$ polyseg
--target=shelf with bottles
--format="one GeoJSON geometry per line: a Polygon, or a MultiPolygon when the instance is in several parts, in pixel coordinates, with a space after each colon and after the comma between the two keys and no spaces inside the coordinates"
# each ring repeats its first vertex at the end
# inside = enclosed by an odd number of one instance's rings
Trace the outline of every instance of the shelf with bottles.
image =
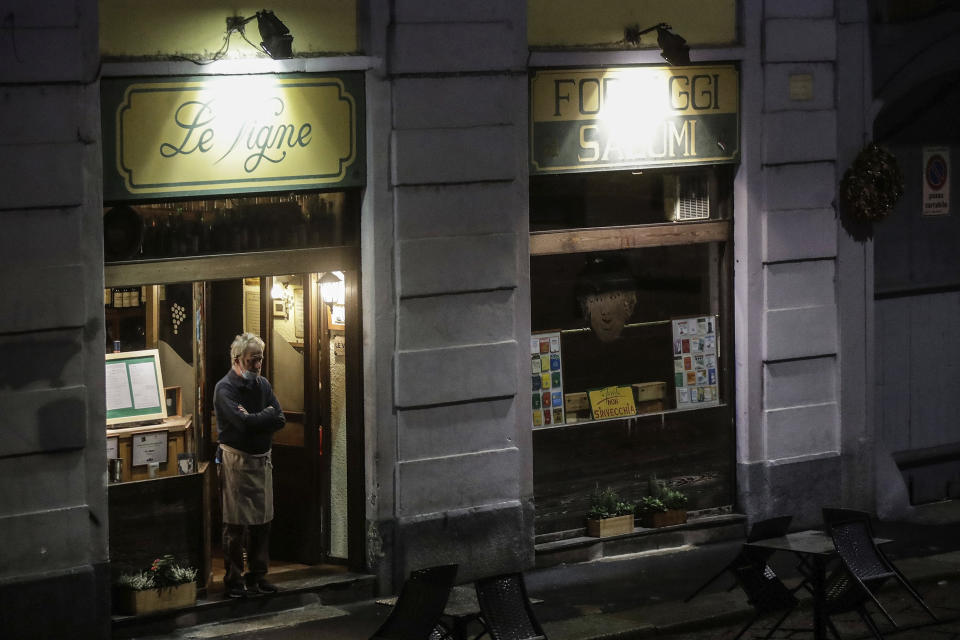
{"type": "Polygon", "coordinates": [[[141,233],[136,253],[126,256],[123,260],[144,260],[254,251],[282,250],[312,247],[336,246],[355,243],[357,236],[357,216],[347,215],[348,194],[344,192],[279,195],[138,205],[133,208],[141,223],[141,233]]]}

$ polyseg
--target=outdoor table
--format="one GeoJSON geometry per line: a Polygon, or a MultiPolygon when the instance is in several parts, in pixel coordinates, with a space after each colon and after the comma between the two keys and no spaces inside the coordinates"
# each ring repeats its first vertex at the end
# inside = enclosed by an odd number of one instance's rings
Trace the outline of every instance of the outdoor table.
{"type": "MultiPolygon", "coordinates": [[[[826,568],[830,561],[839,556],[830,535],[820,530],[806,530],[788,534],[784,536],[745,543],[746,547],[769,550],[791,552],[801,559],[802,563],[811,569],[810,579],[813,587],[814,611],[814,640],[826,640],[826,617],[824,613],[825,596],[826,568]]],[[[891,543],[889,539],[875,538],[877,544],[891,543]]]]}

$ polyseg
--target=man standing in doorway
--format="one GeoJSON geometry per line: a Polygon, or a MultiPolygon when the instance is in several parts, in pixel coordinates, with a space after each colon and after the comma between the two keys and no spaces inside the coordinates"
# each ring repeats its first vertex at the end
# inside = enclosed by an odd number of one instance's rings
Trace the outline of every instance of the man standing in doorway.
{"type": "Polygon", "coordinates": [[[269,563],[269,534],[273,513],[273,495],[271,449],[273,433],[285,427],[285,417],[269,382],[261,375],[264,343],[256,334],[244,333],[235,337],[230,349],[232,368],[215,386],[214,401],[220,449],[220,475],[222,507],[225,596],[232,598],[242,598],[249,594],[274,593],[278,588],[266,580],[269,563]],[[247,554],[248,572],[244,576],[244,550],[247,554]]]}

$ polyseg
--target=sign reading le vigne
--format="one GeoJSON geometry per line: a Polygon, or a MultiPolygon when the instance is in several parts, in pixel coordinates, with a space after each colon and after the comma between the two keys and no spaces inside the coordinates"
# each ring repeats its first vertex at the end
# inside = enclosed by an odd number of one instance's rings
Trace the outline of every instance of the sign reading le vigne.
{"type": "Polygon", "coordinates": [[[531,172],[536,174],[731,162],[736,162],[739,150],[738,73],[733,66],[685,66],[681,67],[632,67],[593,69],[555,69],[536,72],[531,79],[531,172]]]}
{"type": "Polygon", "coordinates": [[[269,191],[363,184],[364,165],[358,154],[363,133],[357,117],[362,111],[362,85],[352,78],[302,75],[267,75],[104,81],[104,110],[105,200],[149,196],[269,191]]]}

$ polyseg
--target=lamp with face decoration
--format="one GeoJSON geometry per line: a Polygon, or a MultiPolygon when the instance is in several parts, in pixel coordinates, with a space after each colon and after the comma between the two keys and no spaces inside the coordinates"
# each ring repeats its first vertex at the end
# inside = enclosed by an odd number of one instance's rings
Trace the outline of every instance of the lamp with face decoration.
{"type": "Polygon", "coordinates": [[[618,256],[597,256],[589,259],[585,267],[578,277],[576,295],[583,315],[590,325],[593,332],[601,342],[612,342],[619,338],[625,324],[632,314],[637,303],[637,285],[623,258],[618,256]]]}

